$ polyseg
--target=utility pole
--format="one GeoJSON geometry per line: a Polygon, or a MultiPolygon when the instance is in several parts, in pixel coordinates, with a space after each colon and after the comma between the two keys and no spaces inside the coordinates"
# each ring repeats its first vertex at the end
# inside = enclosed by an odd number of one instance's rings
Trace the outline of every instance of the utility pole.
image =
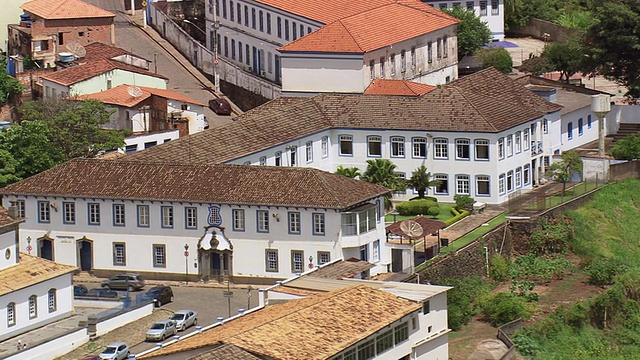
{"type": "MultiPolygon", "coordinates": [[[[213,37],[212,41],[213,49],[213,56],[214,60],[213,63],[214,86],[214,90],[218,95],[220,92],[220,80],[218,70],[218,62],[219,64],[218,55],[218,45],[217,40],[218,34],[218,29],[220,28],[220,24],[217,18],[217,14],[216,1],[212,2],[213,9],[212,14],[213,12],[213,37]]],[[[237,15],[240,16],[240,14],[237,15]]]]}

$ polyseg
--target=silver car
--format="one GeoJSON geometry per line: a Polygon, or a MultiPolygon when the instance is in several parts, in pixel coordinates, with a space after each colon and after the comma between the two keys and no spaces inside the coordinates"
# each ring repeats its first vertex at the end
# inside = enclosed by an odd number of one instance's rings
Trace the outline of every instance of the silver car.
{"type": "Polygon", "coordinates": [[[118,342],[116,343],[112,343],[106,346],[104,350],[99,354],[100,359],[105,360],[119,360],[128,359],[130,354],[130,350],[127,344],[123,342],[118,342]]]}
{"type": "Polygon", "coordinates": [[[173,336],[177,334],[177,329],[174,321],[168,320],[160,320],[153,324],[150,328],[146,333],[146,341],[162,341],[168,337],[173,336]]]}
{"type": "Polygon", "coordinates": [[[174,313],[170,319],[171,321],[175,322],[178,331],[182,331],[193,325],[197,325],[197,312],[190,310],[179,310],[174,313]]]}

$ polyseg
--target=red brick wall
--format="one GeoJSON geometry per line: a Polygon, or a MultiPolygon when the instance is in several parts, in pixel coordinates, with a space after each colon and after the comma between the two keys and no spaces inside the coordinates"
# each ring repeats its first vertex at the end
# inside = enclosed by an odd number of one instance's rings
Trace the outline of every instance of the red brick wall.
{"type": "MultiPolygon", "coordinates": [[[[100,42],[110,45],[114,45],[115,40],[113,36],[113,18],[90,18],[88,19],[75,19],[35,21],[31,27],[31,33],[34,38],[38,36],[45,35],[51,36],[52,35],[57,37],[58,33],[63,33],[63,46],[73,41],[77,41],[80,45],[86,45],[93,42],[100,42]]],[[[65,50],[59,49],[58,52],[65,50]]]]}

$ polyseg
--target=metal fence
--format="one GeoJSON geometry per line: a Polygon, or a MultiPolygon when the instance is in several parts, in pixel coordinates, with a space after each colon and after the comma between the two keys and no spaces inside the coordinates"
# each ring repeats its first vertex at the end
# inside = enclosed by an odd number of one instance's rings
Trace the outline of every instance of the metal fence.
{"type": "Polygon", "coordinates": [[[563,184],[555,182],[532,190],[528,192],[524,192],[518,190],[510,194],[507,203],[508,210],[510,214],[527,213],[535,213],[552,208],[605,185],[603,178],[596,175],[595,177],[587,178],[583,181],[578,183],[574,182],[567,182],[563,192],[563,184]]]}

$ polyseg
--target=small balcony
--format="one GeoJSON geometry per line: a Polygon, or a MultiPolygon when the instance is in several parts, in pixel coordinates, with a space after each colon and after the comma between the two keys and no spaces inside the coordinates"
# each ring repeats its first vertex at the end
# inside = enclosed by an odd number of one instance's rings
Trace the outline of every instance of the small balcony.
{"type": "Polygon", "coordinates": [[[534,156],[542,153],[543,151],[543,145],[542,141],[532,141],[531,144],[531,155],[534,156]]]}

